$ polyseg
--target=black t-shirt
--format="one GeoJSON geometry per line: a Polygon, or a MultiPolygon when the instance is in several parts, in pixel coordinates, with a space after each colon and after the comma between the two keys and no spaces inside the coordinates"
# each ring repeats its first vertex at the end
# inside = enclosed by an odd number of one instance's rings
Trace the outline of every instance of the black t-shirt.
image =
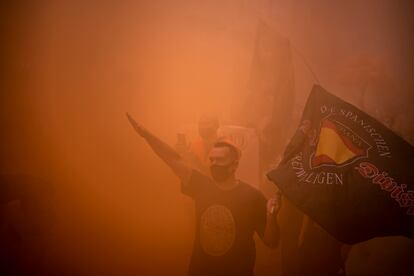
{"type": "Polygon", "coordinates": [[[253,275],[256,252],[253,237],[255,231],[259,236],[263,236],[266,220],[266,199],[260,191],[245,183],[241,182],[231,190],[220,189],[210,178],[198,172],[193,169],[190,181],[182,186],[182,192],[194,199],[197,225],[194,246],[189,270],[189,274],[198,276],[205,275],[213,276],[220,275],[253,275]]]}

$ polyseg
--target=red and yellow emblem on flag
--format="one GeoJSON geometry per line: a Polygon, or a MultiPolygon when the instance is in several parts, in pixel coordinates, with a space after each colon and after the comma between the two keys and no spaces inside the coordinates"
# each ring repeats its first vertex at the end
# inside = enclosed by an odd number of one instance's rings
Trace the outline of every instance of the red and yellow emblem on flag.
{"type": "Polygon", "coordinates": [[[311,161],[311,166],[316,167],[322,165],[342,165],[354,160],[358,157],[366,156],[369,145],[366,143],[357,135],[348,128],[326,119],[322,122],[318,141],[314,155],[311,161]]]}

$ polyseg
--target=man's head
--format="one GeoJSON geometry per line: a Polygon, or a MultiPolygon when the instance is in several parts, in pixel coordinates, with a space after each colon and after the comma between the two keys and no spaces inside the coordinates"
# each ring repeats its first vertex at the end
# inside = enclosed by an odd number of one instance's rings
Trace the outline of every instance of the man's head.
{"type": "Polygon", "coordinates": [[[211,174],[214,180],[218,182],[224,182],[230,178],[234,178],[235,173],[237,169],[239,160],[241,155],[240,150],[232,142],[223,140],[215,143],[209,153],[210,169],[211,174]]]}
{"type": "Polygon", "coordinates": [[[205,114],[200,117],[198,124],[198,128],[199,134],[203,139],[203,140],[210,141],[214,141],[217,137],[217,131],[219,127],[219,121],[217,117],[213,115],[207,115],[205,114]]]}

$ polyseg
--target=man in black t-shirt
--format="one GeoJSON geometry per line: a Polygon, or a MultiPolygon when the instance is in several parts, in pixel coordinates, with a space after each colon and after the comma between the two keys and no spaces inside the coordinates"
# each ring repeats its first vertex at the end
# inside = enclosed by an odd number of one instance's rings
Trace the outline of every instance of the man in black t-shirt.
{"type": "Polygon", "coordinates": [[[127,114],[129,120],[136,132],[144,138],[155,152],[174,172],[182,180],[182,192],[194,199],[197,219],[195,241],[189,271],[189,275],[204,276],[216,276],[220,275],[249,276],[253,275],[256,251],[253,236],[255,232],[261,237],[265,244],[271,247],[277,247],[279,240],[279,229],[276,218],[280,207],[280,200],[275,198],[267,201],[261,192],[235,178],[235,174],[240,156],[238,148],[228,141],[221,141],[214,144],[209,154],[210,170],[212,179],[195,170],[190,169],[182,160],[180,156],[170,147],[140,125],[127,114]]]}

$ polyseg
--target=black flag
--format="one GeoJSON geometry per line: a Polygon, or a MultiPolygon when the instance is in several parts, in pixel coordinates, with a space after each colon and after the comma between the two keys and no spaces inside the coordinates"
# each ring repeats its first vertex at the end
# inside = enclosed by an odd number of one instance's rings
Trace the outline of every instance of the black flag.
{"type": "Polygon", "coordinates": [[[379,122],[354,106],[329,93],[319,86],[314,86],[302,115],[302,122],[306,122],[306,131],[298,130],[287,147],[283,160],[276,169],[268,173],[268,178],[277,185],[284,195],[306,214],[337,239],[345,243],[352,244],[376,237],[395,235],[402,235],[414,238],[414,188],[412,182],[414,178],[414,152],[413,147],[379,122]]]}

